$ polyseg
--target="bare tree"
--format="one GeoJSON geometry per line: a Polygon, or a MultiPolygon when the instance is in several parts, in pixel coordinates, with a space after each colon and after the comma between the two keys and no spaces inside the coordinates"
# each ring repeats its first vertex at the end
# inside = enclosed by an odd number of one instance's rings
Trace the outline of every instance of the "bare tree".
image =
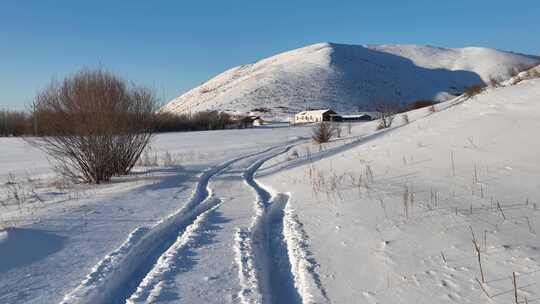
{"type": "Polygon", "coordinates": [[[40,127],[40,137],[26,139],[47,153],[55,163],[55,167],[63,174],[75,180],[90,183],[99,183],[110,180],[111,176],[127,174],[133,167],[151,138],[152,132],[153,118],[157,103],[153,92],[149,89],[135,86],[112,74],[101,70],[83,70],[58,83],[54,82],[47,88],[38,94],[33,104],[34,116],[40,127]]]}
{"type": "Polygon", "coordinates": [[[320,123],[313,127],[312,132],[312,139],[319,144],[327,142],[337,134],[337,130],[335,124],[333,124],[329,122],[324,122],[324,121],[320,123]]]}
{"type": "Polygon", "coordinates": [[[389,128],[393,121],[395,115],[399,112],[400,108],[399,104],[396,100],[392,99],[384,98],[379,98],[375,100],[374,105],[375,111],[379,112],[379,122],[378,129],[382,129],[389,128]]]}

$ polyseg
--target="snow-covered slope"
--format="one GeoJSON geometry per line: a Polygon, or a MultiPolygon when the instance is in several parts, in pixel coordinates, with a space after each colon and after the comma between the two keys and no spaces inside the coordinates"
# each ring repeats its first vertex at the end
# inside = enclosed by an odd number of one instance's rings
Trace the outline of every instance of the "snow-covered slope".
{"type": "Polygon", "coordinates": [[[370,101],[381,96],[397,99],[404,103],[423,98],[443,100],[453,95],[461,93],[465,87],[487,81],[490,76],[508,78],[508,70],[516,67],[529,66],[538,62],[538,58],[491,49],[473,47],[458,49],[451,49],[413,45],[350,45],[327,43],[320,43],[273,56],[253,64],[242,65],[231,69],[169,102],[162,110],[178,113],[185,113],[209,110],[218,110],[234,112],[247,112],[266,107],[271,110],[266,116],[283,118],[289,114],[308,108],[321,108],[330,107],[340,111],[353,111],[369,109],[370,101]]]}
{"type": "MultiPolygon", "coordinates": [[[[259,171],[259,182],[278,193],[287,193],[289,198],[288,211],[296,216],[297,234],[305,235],[302,247],[311,255],[307,257],[291,252],[291,262],[307,263],[316,266],[306,269],[295,269],[296,277],[317,277],[319,287],[307,289],[307,295],[318,290],[324,290],[328,300],[307,303],[529,303],[540,300],[540,239],[538,235],[540,228],[540,144],[534,140],[540,127],[540,79],[530,79],[508,87],[489,88],[469,100],[458,99],[437,105],[433,114],[426,108],[407,113],[411,123],[363,138],[357,146],[331,154],[331,146],[317,147],[295,147],[299,156],[291,161],[285,156],[271,160],[259,171]],[[474,248],[473,240],[477,243],[480,259],[474,248]],[[514,273],[517,289],[513,285],[514,273]]],[[[397,116],[394,123],[403,124],[403,116],[397,116]]],[[[376,122],[364,123],[375,128],[376,122]]]]}

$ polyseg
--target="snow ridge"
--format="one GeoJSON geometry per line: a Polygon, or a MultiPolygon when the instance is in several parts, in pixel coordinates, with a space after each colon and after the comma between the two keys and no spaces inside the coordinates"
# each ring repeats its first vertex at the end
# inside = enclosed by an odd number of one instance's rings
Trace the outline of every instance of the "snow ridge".
{"type": "Polygon", "coordinates": [[[283,219],[284,228],[283,233],[287,244],[288,252],[296,287],[302,298],[303,304],[326,303],[330,302],[322,285],[317,269],[318,265],[309,249],[309,238],[303,228],[303,226],[291,205],[287,202],[284,212],[285,215],[283,219]]]}

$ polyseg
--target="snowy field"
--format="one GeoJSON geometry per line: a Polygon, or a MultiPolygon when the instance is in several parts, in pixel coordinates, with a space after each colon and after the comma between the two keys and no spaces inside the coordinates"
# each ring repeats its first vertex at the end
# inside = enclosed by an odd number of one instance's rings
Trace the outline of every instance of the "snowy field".
{"type": "Polygon", "coordinates": [[[135,174],[100,186],[72,186],[52,174],[45,156],[19,139],[0,139],[1,225],[8,228],[0,231],[0,303],[491,303],[513,303],[516,292],[520,303],[540,303],[540,143],[536,139],[540,124],[540,80],[528,80],[508,87],[492,88],[468,100],[460,98],[437,105],[434,112],[426,108],[407,113],[409,124],[400,113],[389,130],[376,131],[377,122],[353,124],[350,131],[343,125],[342,137],[320,146],[309,141],[310,127],[283,127],[167,134],[157,135],[135,174]]]}

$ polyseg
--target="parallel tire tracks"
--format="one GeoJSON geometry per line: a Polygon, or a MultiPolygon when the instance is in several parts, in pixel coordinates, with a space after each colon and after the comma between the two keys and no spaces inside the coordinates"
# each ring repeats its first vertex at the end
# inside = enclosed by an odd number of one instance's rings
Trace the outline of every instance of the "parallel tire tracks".
{"type": "Polygon", "coordinates": [[[208,186],[210,179],[234,163],[247,158],[267,153],[282,146],[275,146],[265,150],[233,159],[211,168],[202,173],[195,190],[189,202],[177,212],[162,220],[152,227],[141,227],[134,230],[122,245],[99,262],[79,285],[69,293],[65,295],[61,303],[65,304],[82,303],[96,304],[103,303],[124,303],[136,290],[144,278],[152,269],[161,256],[175,243],[179,235],[202,214],[215,206],[219,202],[211,199],[211,191],[208,186]]]}
{"type": "MultiPolygon", "coordinates": [[[[183,254],[183,250],[188,244],[192,237],[196,237],[197,231],[206,219],[208,215],[220,206],[222,202],[210,195],[205,203],[210,203],[215,202],[211,208],[199,215],[193,223],[189,225],[183,233],[179,235],[176,241],[158,260],[154,267],[148,273],[138,286],[136,290],[127,301],[128,304],[143,303],[153,303],[155,299],[159,299],[162,287],[168,283],[172,278],[175,266],[175,261],[179,259],[183,254]]],[[[274,153],[270,153],[274,151],[271,149],[255,156],[264,155],[262,158],[256,158],[245,172],[251,172],[255,165],[259,166],[266,161],[288,150],[289,148],[283,150],[276,148],[280,152],[274,153]],[[264,153],[269,153],[266,157],[264,153]]],[[[249,156],[241,160],[246,160],[253,156],[249,156]]],[[[213,191],[209,189],[210,193],[213,191]]]]}
{"type": "MultiPolygon", "coordinates": [[[[282,303],[300,304],[305,303],[327,303],[328,299],[315,270],[316,263],[307,249],[306,243],[301,243],[298,237],[306,237],[301,228],[298,219],[293,216],[291,210],[285,210],[290,197],[288,194],[277,194],[272,197],[271,193],[255,180],[255,172],[271,157],[260,160],[247,169],[244,175],[244,180],[255,192],[257,199],[255,203],[256,214],[249,228],[238,229],[236,237],[236,248],[237,260],[242,287],[239,295],[243,303],[261,303],[265,304],[282,303]]],[[[288,147],[276,155],[286,152],[292,147],[288,147]]]]}

